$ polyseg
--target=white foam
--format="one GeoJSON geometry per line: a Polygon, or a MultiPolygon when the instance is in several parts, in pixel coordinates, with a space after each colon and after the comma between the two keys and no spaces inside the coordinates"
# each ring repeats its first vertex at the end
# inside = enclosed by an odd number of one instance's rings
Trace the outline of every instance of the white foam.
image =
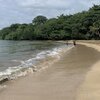
{"type": "MultiPolygon", "coordinates": [[[[57,59],[57,60],[60,59],[61,53],[64,53],[74,47],[72,46],[68,46],[64,45],[64,46],[57,47],[50,50],[46,50],[39,53],[33,58],[29,59],[26,61],[21,61],[21,65],[13,67],[9,67],[9,68],[2,72],[0,72],[0,81],[7,78],[10,79],[15,79],[22,76],[25,76],[29,73],[34,73],[32,72],[39,70],[36,68],[38,67],[34,65],[40,61],[42,60],[40,59],[45,59],[49,57],[57,59]]],[[[42,68],[43,69],[46,67],[42,68]]]]}

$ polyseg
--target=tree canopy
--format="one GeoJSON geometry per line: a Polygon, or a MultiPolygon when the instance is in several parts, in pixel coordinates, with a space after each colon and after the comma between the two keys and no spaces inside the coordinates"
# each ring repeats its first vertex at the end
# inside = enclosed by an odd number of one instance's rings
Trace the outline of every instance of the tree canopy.
{"type": "Polygon", "coordinates": [[[65,15],[63,14],[59,16],[56,18],[52,18],[48,19],[47,17],[41,15],[36,17],[32,20],[32,23],[28,24],[12,24],[11,26],[4,28],[0,30],[0,39],[13,40],[60,40],[81,39],[100,39],[100,5],[95,5],[87,11],[82,11],[82,12],[71,15],[65,15]]]}
{"type": "Polygon", "coordinates": [[[35,25],[39,25],[44,24],[47,20],[48,19],[44,16],[37,16],[37,17],[33,19],[32,23],[35,25]]]}

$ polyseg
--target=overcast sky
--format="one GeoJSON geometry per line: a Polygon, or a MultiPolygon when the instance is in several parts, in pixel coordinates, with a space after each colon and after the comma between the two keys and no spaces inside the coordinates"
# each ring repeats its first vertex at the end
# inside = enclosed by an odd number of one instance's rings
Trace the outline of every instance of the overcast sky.
{"type": "Polygon", "coordinates": [[[58,16],[62,14],[71,14],[82,11],[83,10],[88,10],[90,6],[91,8],[93,4],[100,4],[100,0],[0,0],[0,28],[2,28],[8,26],[13,23],[30,23],[32,19],[38,15],[43,15],[48,17],[49,18],[58,16]]]}

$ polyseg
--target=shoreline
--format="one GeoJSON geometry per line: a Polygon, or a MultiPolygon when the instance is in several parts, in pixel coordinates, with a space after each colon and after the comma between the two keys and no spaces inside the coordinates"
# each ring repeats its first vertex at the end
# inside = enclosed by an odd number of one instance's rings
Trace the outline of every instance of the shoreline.
{"type": "Polygon", "coordinates": [[[50,52],[50,50],[44,51],[41,52],[37,54],[36,58],[39,58],[43,56],[44,57],[40,59],[42,60],[37,61],[39,62],[35,64],[32,64],[32,62],[34,59],[35,58],[31,58],[25,61],[23,61],[23,63],[17,66],[10,68],[12,67],[7,67],[9,68],[1,72],[0,81],[0,85],[4,84],[8,81],[15,80],[19,78],[24,77],[30,74],[34,74],[33,73],[41,71],[43,69],[47,68],[56,62],[58,62],[63,55],[65,53],[70,51],[70,48],[71,50],[74,46],[70,44],[69,46],[64,45],[64,46],[61,47],[61,46],[53,48],[53,51],[52,48],[50,52]],[[12,70],[14,67],[15,69],[14,71],[12,70]],[[44,53],[45,55],[45,56],[43,55],[44,53]],[[46,55],[47,52],[47,57],[46,55]],[[24,67],[27,66],[29,67],[24,67]],[[8,71],[9,69],[9,73],[8,71]]]}
{"type": "MultiPolygon", "coordinates": [[[[34,100],[67,100],[65,99],[72,100],[84,100],[79,98],[82,98],[80,90],[83,86],[84,83],[86,83],[86,78],[90,72],[93,65],[97,63],[100,60],[99,53],[95,50],[89,47],[89,48],[85,46],[82,46],[87,44],[82,44],[78,42],[78,44],[81,44],[72,49],[69,53],[64,55],[60,61],[54,64],[50,67],[38,73],[33,74],[35,75],[30,75],[21,79],[12,81],[13,82],[8,83],[8,85],[6,89],[0,92],[0,100],[34,100]],[[78,91],[77,93],[74,91],[78,91]],[[80,93],[79,94],[79,95],[76,94],[80,93]],[[78,99],[75,99],[76,98],[78,99]]],[[[89,99],[84,99],[87,100],[89,99]]],[[[98,99],[93,99],[96,100],[98,99]]],[[[90,75],[89,76],[90,78],[90,75]]]]}

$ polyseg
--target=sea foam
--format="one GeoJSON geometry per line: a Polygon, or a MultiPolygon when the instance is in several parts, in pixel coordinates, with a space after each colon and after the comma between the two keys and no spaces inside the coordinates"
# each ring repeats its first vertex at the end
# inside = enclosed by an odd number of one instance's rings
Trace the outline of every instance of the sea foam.
{"type": "MultiPolygon", "coordinates": [[[[4,71],[2,72],[0,72],[0,81],[1,83],[5,82],[9,80],[15,79],[19,77],[26,76],[28,74],[40,71],[43,69],[47,68],[48,66],[52,64],[56,61],[60,59],[61,55],[63,54],[72,48],[74,47],[72,45],[66,46],[68,45],[62,45],[64,46],[57,47],[50,50],[46,50],[39,52],[41,53],[35,54],[37,55],[33,58],[29,59],[25,61],[21,61],[21,65],[12,67],[10,67],[4,71]]],[[[16,61],[15,59],[14,61],[16,61]]]]}

